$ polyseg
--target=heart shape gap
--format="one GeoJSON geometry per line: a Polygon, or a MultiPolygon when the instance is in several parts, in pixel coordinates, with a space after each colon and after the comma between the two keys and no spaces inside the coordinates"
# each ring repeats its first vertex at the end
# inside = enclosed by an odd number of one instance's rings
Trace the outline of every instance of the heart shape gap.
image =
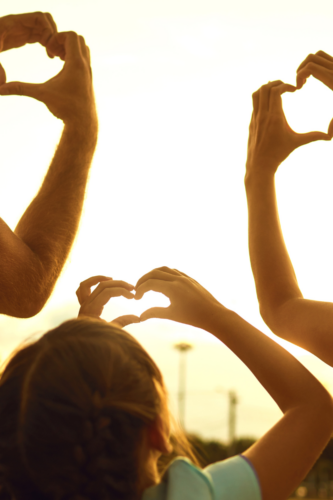
{"type": "Polygon", "coordinates": [[[161,293],[150,291],[143,296],[140,300],[129,299],[122,297],[113,297],[107,305],[105,305],[102,317],[108,321],[110,321],[115,318],[119,316],[128,315],[132,315],[139,316],[145,311],[153,307],[168,307],[170,303],[169,299],[161,293]]]}
{"type": "Polygon", "coordinates": [[[305,133],[313,131],[320,131],[326,133],[332,117],[333,101],[333,92],[321,83],[313,78],[310,78],[302,88],[293,93],[286,93],[282,96],[284,112],[288,123],[293,130],[297,133],[305,133]]]}

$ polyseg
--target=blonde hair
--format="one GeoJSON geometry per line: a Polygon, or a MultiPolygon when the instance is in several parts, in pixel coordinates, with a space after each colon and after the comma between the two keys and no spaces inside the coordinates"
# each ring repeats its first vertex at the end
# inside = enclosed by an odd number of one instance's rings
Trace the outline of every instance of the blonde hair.
{"type": "MultiPolygon", "coordinates": [[[[45,334],[42,338],[18,351],[10,360],[3,373],[0,383],[0,479],[4,491],[9,491],[18,500],[75,500],[91,499],[102,500],[133,500],[138,498],[138,485],[141,468],[138,457],[144,429],[160,415],[165,407],[166,391],[160,370],[145,350],[130,334],[101,321],[80,318],[66,322],[45,334]]],[[[194,458],[186,441],[181,435],[179,442],[183,453],[194,458]]]]}

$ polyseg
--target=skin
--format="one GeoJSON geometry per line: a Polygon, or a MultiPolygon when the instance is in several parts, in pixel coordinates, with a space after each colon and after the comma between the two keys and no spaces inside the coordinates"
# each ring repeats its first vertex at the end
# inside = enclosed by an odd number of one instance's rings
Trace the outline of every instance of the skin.
{"type": "MultiPolygon", "coordinates": [[[[140,300],[146,292],[152,291],[163,293],[170,301],[170,306],[166,308],[157,307],[146,311],[140,316],[140,321],[145,321],[151,318],[167,319],[201,328],[212,334],[234,352],[252,372],[278,405],[284,415],[259,441],[244,453],[254,466],[260,481],[263,500],[283,500],[289,496],[310,470],[330,438],[333,428],[333,402],[329,394],[312,374],[289,353],[232,311],[227,309],[196,281],[177,270],[164,267],[154,270],[142,277],[135,286],[135,300],[140,300]]],[[[142,478],[151,479],[159,452],[167,453],[168,437],[166,428],[156,421],[148,434],[145,451],[146,468],[142,478]]],[[[86,303],[85,314],[89,316],[89,310],[96,312],[94,300],[99,308],[101,302],[105,302],[106,294],[105,290],[118,288],[110,279],[103,281],[102,287],[96,289],[80,307],[86,303]]],[[[128,288],[124,286],[124,296],[128,288]]]]}
{"type": "Polygon", "coordinates": [[[89,49],[82,37],[73,32],[57,33],[57,28],[50,14],[33,13],[0,18],[0,45],[3,50],[19,47],[25,44],[38,42],[45,46],[49,57],[58,56],[65,61],[64,67],[58,75],[43,84],[31,84],[20,82],[7,83],[4,69],[0,66],[0,96],[18,95],[31,97],[44,103],[53,114],[64,122],[64,129],[56,152],[39,191],[22,216],[14,232],[0,218],[0,252],[2,257],[0,267],[0,313],[22,318],[33,316],[41,310],[51,293],[67,258],[74,240],[80,219],[89,170],[97,141],[98,125],[93,91],[89,49]]]}
{"type": "MultiPolygon", "coordinates": [[[[281,95],[284,91],[295,91],[293,87],[277,82],[272,82],[253,94],[253,113],[250,127],[245,182],[249,216],[249,245],[251,264],[256,286],[261,315],[268,326],[277,335],[311,352],[333,367],[333,303],[310,300],[303,297],[285,244],[279,219],[275,188],[275,175],[279,166],[290,153],[298,147],[316,140],[330,140],[333,134],[333,123],[329,124],[328,134],[313,132],[309,134],[297,134],[291,130],[287,123],[282,110],[281,95]]],[[[297,88],[301,88],[309,76],[313,75],[333,90],[333,58],[321,51],[316,54],[310,54],[297,70],[297,88]]]]}

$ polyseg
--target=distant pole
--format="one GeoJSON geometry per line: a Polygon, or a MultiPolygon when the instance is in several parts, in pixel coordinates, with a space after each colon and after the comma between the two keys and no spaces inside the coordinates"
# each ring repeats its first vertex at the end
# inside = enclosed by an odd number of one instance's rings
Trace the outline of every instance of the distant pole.
{"type": "Polygon", "coordinates": [[[184,430],[185,428],[185,407],[186,385],[186,354],[188,350],[192,349],[192,345],[188,343],[182,342],[173,346],[180,352],[179,361],[179,375],[178,398],[178,408],[179,420],[181,425],[184,430]]]}
{"type": "Polygon", "coordinates": [[[228,392],[229,402],[229,413],[228,417],[229,431],[229,455],[233,455],[235,451],[234,448],[236,436],[236,406],[238,402],[237,396],[235,391],[231,390],[228,392]]]}

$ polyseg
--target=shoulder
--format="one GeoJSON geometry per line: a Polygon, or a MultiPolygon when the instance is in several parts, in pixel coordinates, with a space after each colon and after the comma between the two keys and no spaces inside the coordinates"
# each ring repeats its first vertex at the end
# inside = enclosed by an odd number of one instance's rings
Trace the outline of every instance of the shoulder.
{"type": "Polygon", "coordinates": [[[185,458],[178,458],[173,461],[168,468],[163,477],[161,483],[146,490],[143,496],[142,500],[167,500],[165,499],[179,500],[261,500],[260,489],[256,476],[250,465],[241,457],[234,457],[234,458],[221,462],[216,463],[203,470],[197,467],[185,458]]]}
{"type": "Polygon", "coordinates": [[[258,477],[254,468],[248,459],[241,455],[239,455],[223,461],[215,463],[207,467],[205,471],[210,477],[214,486],[216,500],[228,499],[232,500],[236,499],[249,500],[261,500],[262,496],[258,477]]]}

